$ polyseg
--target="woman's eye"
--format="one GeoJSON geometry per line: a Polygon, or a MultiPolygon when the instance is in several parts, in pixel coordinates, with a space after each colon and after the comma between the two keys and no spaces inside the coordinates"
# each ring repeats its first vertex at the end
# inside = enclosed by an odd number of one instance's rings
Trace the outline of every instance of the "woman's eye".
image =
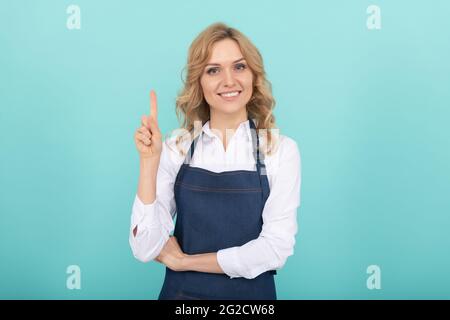
{"type": "Polygon", "coordinates": [[[246,67],[246,65],[242,63],[238,64],[236,66],[237,71],[238,70],[244,70],[246,67]]]}
{"type": "Polygon", "coordinates": [[[207,70],[207,73],[211,75],[216,73],[218,72],[218,68],[211,68],[207,70]]]}

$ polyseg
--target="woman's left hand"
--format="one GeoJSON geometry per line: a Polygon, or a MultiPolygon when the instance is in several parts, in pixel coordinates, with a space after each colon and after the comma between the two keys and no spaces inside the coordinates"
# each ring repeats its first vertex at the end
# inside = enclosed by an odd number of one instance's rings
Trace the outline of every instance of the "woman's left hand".
{"type": "Polygon", "coordinates": [[[158,256],[155,260],[165,265],[170,269],[174,271],[186,271],[183,266],[183,259],[187,257],[188,255],[184,253],[181,249],[175,236],[170,236],[170,237],[163,248],[158,256]]]}

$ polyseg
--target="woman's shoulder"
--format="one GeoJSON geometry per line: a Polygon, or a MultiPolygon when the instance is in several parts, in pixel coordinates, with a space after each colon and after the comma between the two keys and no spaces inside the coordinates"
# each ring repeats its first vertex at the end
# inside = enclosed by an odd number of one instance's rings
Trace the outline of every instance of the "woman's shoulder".
{"type": "Polygon", "coordinates": [[[188,131],[180,129],[175,129],[167,135],[165,137],[162,148],[162,152],[165,156],[169,156],[171,160],[177,163],[185,158],[188,150],[191,144],[192,140],[191,134],[188,131]]]}
{"type": "Polygon", "coordinates": [[[272,139],[273,139],[272,145],[273,151],[272,153],[265,155],[268,157],[272,157],[279,156],[286,157],[286,155],[300,154],[298,143],[292,138],[286,135],[280,134],[275,134],[277,135],[273,135],[272,139]]]}
{"type": "Polygon", "coordinates": [[[281,134],[279,135],[280,139],[280,143],[283,144],[283,148],[297,148],[298,150],[298,145],[296,141],[292,138],[286,135],[281,135],[281,134]]]}
{"type": "Polygon", "coordinates": [[[289,178],[295,177],[300,170],[301,166],[300,151],[297,142],[292,138],[288,136],[279,134],[277,137],[277,147],[275,152],[265,155],[265,162],[267,170],[266,172],[268,176],[271,186],[273,183],[273,178],[282,175],[289,178]]]}

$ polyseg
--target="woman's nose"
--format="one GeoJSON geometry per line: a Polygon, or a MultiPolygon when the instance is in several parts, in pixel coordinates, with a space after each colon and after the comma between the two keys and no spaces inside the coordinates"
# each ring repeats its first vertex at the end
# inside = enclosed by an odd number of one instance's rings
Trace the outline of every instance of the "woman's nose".
{"type": "Polygon", "coordinates": [[[230,70],[226,70],[224,73],[224,85],[228,87],[232,87],[235,83],[235,80],[231,71],[230,70]]]}

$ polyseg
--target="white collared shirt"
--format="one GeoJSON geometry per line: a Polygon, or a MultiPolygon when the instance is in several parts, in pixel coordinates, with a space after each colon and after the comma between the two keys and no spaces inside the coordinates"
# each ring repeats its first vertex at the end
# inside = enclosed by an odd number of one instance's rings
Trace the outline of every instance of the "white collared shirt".
{"type": "MultiPolygon", "coordinates": [[[[299,148],[293,139],[280,134],[278,148],[274,154],[265,156],[264,160],[270,189],[270,193],[263,210],[263,226],[259,237],[241,246],[225,248],[217,252],[218,263],[226,274],[231,278],[241,277],[252,279],[269,270],[280,269],[285,263],[288,257],[293,254],[297,229],[297,210],[300,205],[301,163],[299,148]]],[[[150,204],[144,204],[136,194],[132,210],[129,241],[134,255],[139,261],[148,262],[157,257],[174,229],[174,220],[176,213],[176,205],[174,195],[174,183],[185,156],[178,153],[174,145],[175,137],[164,140],[157,176],[156,200],[150,204]],[[136,237],[133,234],[133,229],[138,225],[136,237]]],[[[215,172],[242,170],[256,170],[256,164],[252,151],[252,142],[249,119],[241,123],[229,141],[225,152],[221,139],[211,129],[208,121],[203,125],[201,134],[195,147],[194,155],[190,162],[190,166],[203,168],[215,172]]],[[[191,141],[186,140],[182,148],[188,152],[191,141]]],[[[260,137],[260,142],[264,136],[260,137]]]]}

